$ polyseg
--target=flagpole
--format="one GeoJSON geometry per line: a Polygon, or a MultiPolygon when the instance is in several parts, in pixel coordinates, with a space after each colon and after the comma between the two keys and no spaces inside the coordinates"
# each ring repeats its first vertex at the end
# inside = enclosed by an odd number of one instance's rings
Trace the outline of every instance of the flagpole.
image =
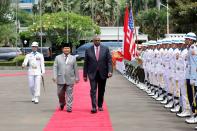
{"type": "Polygon", "coordinates": [[[69,42],[68,38],[69,40],[68,35],[69,31],[68,30],[68,14],[69,16],[68,12],[69,14],[68,7],[68,0],[66,1],[67,7],[67,13],[66,18],[67,22],[66,27],[66,41],[67,45],[69,42]]]}
{"type": "Polygon", "coordinates": [[[40,22],[40,40],[41,52],[42,54],[43,48],[42,50],[43,42],[43,38],[42,34],[43,36],[42,23],[42,2],[41,4],[42,0],[38,1],[40,2],[39,6],[40,10],[39,12],[40,22]]]}

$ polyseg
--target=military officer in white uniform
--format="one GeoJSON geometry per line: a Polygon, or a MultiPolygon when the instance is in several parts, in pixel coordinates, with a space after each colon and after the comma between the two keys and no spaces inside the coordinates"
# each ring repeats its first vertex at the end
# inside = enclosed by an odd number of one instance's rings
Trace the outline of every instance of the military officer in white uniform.
{"type": "MultiPolygon", "coordinates": [[[[182,90],[180,90],[181,92],[182,108],[182,112],[181,113],[177,113],[177,116],[182,117],[187,117],[191,115],[190,112],[190,108],[189,101],[187,96],[187,92],[186,79],[186,67],[188,60],[187,58],[188,54],[188,50],[187,46],[189,45],[185,44],[182,46],[184,46],[182,51],[180,55],[181,59],[181,62],[179,63],[183,64],[184,67],[182,75],[181,74],[182,80],[181,80],[182,82],[180,83],[184,83],[183,84],[180,89],[182,90]]],[[[185,42],[181,40],[184,44],[185,42]]]]}
{"type": "Polygon", "coordinates": [[[169,92],[168,89],[169,89],[168,87],[169,83],[168,85],[169,79],[169,69],[168,64],[169,66],[168,52],[169,44],[171,44],[171,40],[165,39],[162,40],[162,45],[164,45],[164,49],[162,57],[163,75],[163,80],[164,94],[163,101],[160,102],[163,104],[167,104],[169,102],[168,99],[169,92]]]}
{"type": "Polygon", "coordinates": [[[159,88],[160,86],[159,91],[159,97],[155,100],[159,101],[163,101],[164,99],[164,93],[165,93],[164,89],[165,85],[164,80],[164,75],[163,75],[165,71],[163,67],[163,64],[164,52],[165,54],[164,49],[165,45],[162,44],[162,40],[158,40],[157,43],[160,47],[158,58],[158,63],[157,68],[158,72],[158,76],[159,88]]]}
{"type": "Polygon", "coordinates": [[[194,94],[195,96],[196,90],[195,86],[196,76],[197,72],[196,71],[197,66],[196,61],[197,57],[196,59],[197,53],[196,53],[197,51],[196,50],[197,48],[195,44],[194,44],[196,40],[196,35],[193,33],[191,32],[187,34],[185,38],[187,43],[192,46],[189,47],[188,56],[188,62],[187,64],[188,70],[186,70],[187,82],[187,95],[188,97],[191,110],[192,114],[191,112],[191,117],[187,119],[186,118],[186,123],[193,124],[193,123],[197,123],[197,119],[196,115],[197,115],[195,110],[196,110],[194,105],[195,101],[194,94]]]}
{"type": "Polygon", "coordinates": [[[31,46],[32,46],[32,52],[26,55],[24,61],[22,65],[22,68],[27,67],[28,64],[28,79],[30,92],[32,96],[32,103],[33,101],[36,105],[37,104],[39,103],[40,89],[41,81],[41,77],[45,72],[44,59],[43,54],[42,54],[38,52],[37,53],[38,46],[38,42],[33,42],[31,46]]]}
{"type": "Polygon", "coordinates": [[[175,38],[171,41],[176,44],[176,47],[173,54],[174,64],[175,65],[173,69],[173,97],[174,108],[171,109],[171,113],[172,112],[176,113],[180,111],[180,108],[182,107],[182,103],[181,94],[180,96],[181,91],[180,91],[182,86],[184,86],[184,84],[182,80],[183,79],[183,75],[184,65],[181,60],[181,49],[182,45],[180,40],[179,38],[175,38]]]}

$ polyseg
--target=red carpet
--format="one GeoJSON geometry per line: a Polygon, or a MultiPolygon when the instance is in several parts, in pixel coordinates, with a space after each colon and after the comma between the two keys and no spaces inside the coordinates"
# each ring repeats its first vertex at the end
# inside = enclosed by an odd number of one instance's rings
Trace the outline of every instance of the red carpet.
{"type": "Polygon", "coordinates": [[[0,77],[6,77],[19,76],[23,76],[27,74],[26,72],[19,72],[15,73],[11,73],[7,74],[9,73],[4,74],[0,74],[0,77]]]}
{"type": "MultiPolygon", "coordinates": [[[[83,77],[81,77],[80,83],[76,84],[74,88],[74,93],[73,112],[71,113],[67,113],[64,108],[64,111],[60,111],[57,108],[50,120],[46,126],[43,130],[46,131],[113,131],[113,130],[110,119],[106,104],[104,102],[104,111],[102,112],[98,112],[95,114],[90,114],[91,106],[89,91],[90,90],[89,81],[88,82],[84,82],[82,78],[83,77]]],[[[81,75],[82,76],[82,71],[80,71],[80,77],[81,75]]]]}
{"type": "MultiPolygon", "coordinates": [[[[21,76],[25,76],[26,75],[27,77],[27,71],[23,72],[19,72],[13,73],[8,73],[0,74],[0,77],[10,77],[21,76]]],[[[51,74],[51,70],[47,70],[45,74],[46,75],[51,74]]]]}

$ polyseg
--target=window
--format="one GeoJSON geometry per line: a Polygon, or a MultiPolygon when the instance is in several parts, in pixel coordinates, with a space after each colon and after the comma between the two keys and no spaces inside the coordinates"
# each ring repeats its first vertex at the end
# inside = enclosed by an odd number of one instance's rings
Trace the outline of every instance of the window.
{"type": "Polygon", "coordinates": [[[34,3],[34,0],[20,0],[20,3],[34,3]]]}

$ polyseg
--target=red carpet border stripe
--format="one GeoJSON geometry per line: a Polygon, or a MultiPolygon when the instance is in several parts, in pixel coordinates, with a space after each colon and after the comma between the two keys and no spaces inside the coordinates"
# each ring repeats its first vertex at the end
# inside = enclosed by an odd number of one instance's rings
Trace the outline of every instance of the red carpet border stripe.
{"type": "MultiPolygon", "coordinates": [[[[6,73],[0,74],[0,77],[12,77],[19,76],[23,76],[27,75],[27,70],[26,72],[22,72],[10,73],[6,73]]],[[[46,75],[51,74],[51,70],[47,70],[46,73],[46,75]]]]}

